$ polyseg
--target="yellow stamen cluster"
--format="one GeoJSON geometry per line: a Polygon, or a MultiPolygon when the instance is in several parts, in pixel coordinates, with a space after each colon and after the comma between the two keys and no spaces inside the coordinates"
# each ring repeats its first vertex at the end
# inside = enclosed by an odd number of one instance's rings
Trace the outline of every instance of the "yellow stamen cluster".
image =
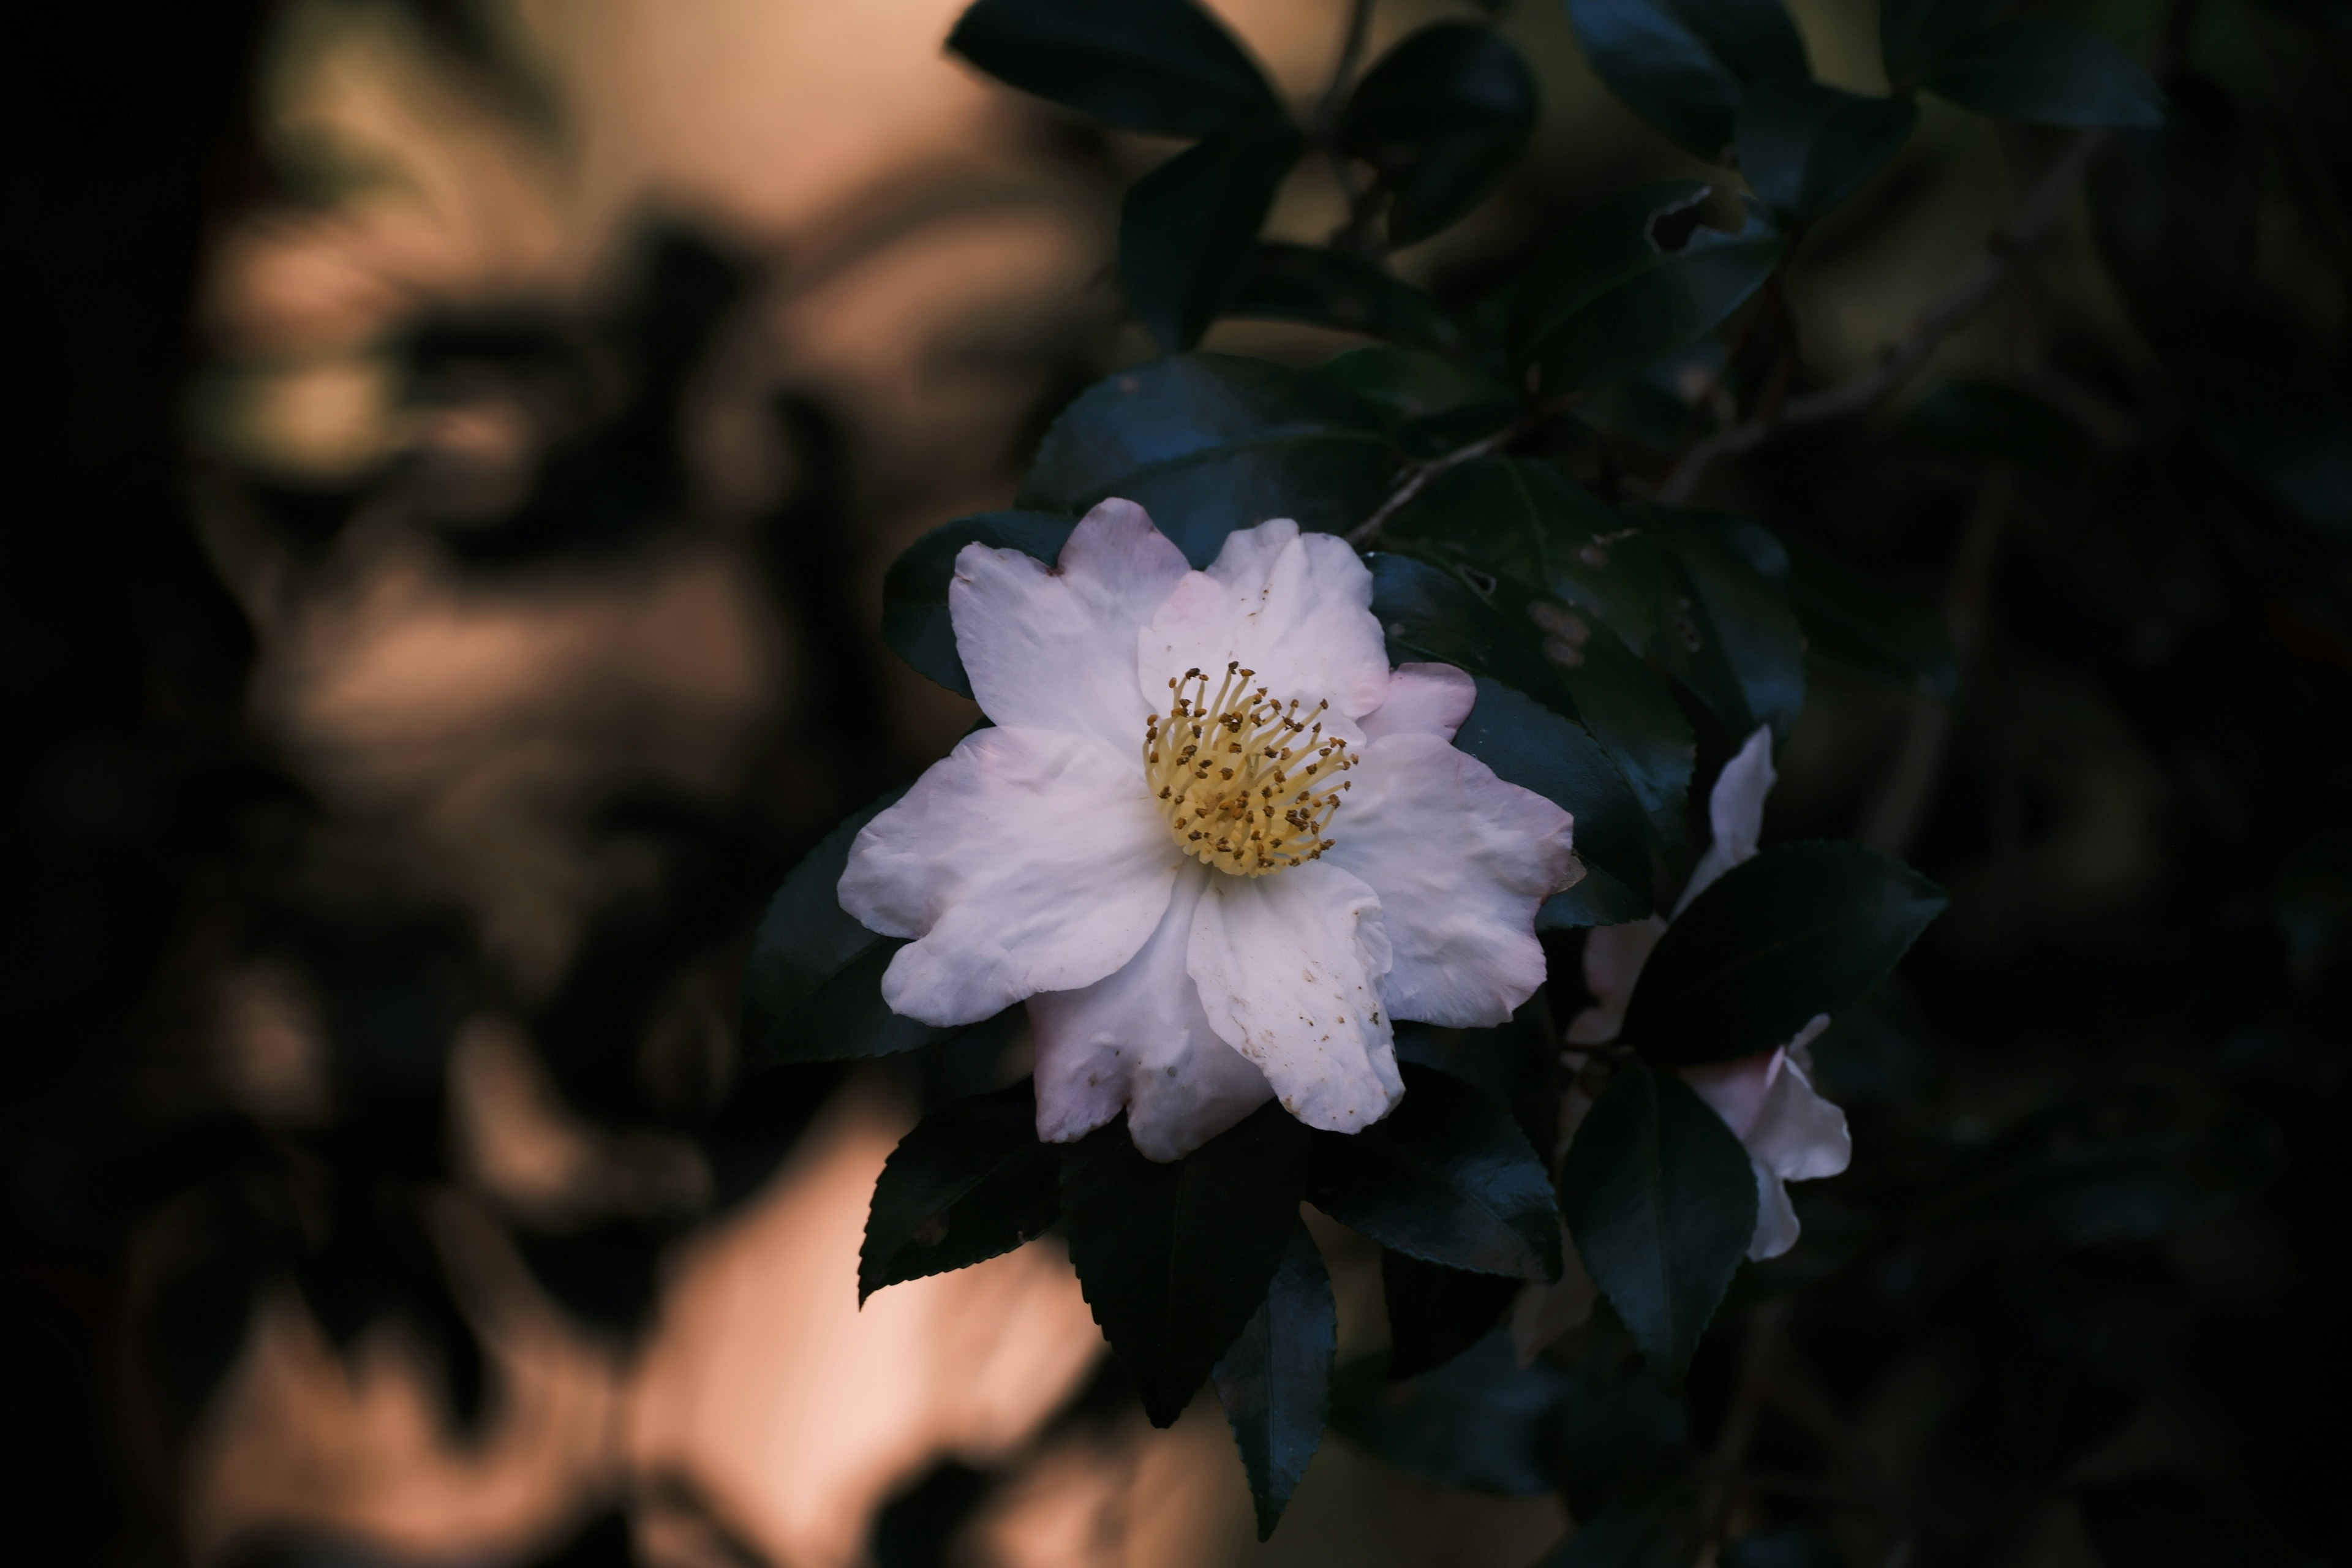
{"type": "Polygon", "coordinates": [[[1329,705],[1321,701],[1302,721],[1299,700],[1279,704],[1234,660],[1213,697],[1199,668],[1171,682],[1172,708],[1169,715],[1151,714],[1143,748],[1149,786],[1167,816],[1172,838],[1184,852],[1226,873],[1256,878],[1314,859],[1336,843],[1325,834],[1350,782],[1330,783],[1356,763],[1343,739],[1325,735],[1319,716],[1329,705]]]}

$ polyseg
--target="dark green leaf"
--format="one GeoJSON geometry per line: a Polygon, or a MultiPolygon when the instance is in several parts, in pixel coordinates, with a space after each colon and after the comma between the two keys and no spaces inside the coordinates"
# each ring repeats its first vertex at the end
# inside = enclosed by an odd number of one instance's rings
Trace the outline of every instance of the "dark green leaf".
{"type": "Polygon", "coordinates": [[[1047,433],[1016,504],[1025,508],[1080,513],[1098,500],[1115,496],[1139,502],[1196,566],[1206,566],[1233,530],[1286,516],[1307,529],[1342,532],[1373,511],[1384,494],[1392,461],[1368,409],[1304,374],[1261,361],[1194,353],[1143,364],[1097,383],[1063,412],[1047,433]]]}
{"type": "Polygon", "coordinates": [[[1889,79],[1900,85],[1908,81],[1916,67],[1934,58],[1955,42],[1985,24],[2012,0],[1881,0],[1879,23],[1882,57],[1889,79]]]}
{"type": "Polygon", "coordinates": [[[1516,413],[1517,400],[1507,386],[1473,363],[1429,350],[1378,343],[1336,355],[1315,371],[1315,379],[1355,397],[1375,412],[1385,426],[1392,430],[1419,420],[1469,408],[1504,408],[1516,413]]]}
{"type": "Polygon", "coordinates": [[[1244,122],[1216,132],[1158,166],[1130,187],[1121,207],[1118,267],[1130,307],[1166,352],[1180,353],[1192,348],[1227,303],[1235,300],[1253,270],[1259,231],[1279,186],[1305,145],[1299,132],[1285,118],[1244,122]]]}
{"type": "Polygon", "coordinates": [[[1329,1279],[1311,1236],[1294,1215],[1292,1235],[1262,1302],[1213,1371],[1213,1381],[1235,1437],[1255,1506],[1260,1541],[1268,1540],[1318,1447],[1329,1408],[1331,1377],[1337,1334],[1336,1310],[1329,1279]]]}
{"type": "Polygon", "coordinates": [[[1779,0],[1565,0],[1580,46],[1596,74],[1634,110],[1688,153],[1717,162],[1732,139],[1734,118],[1744,87],[1768,79],[1808,74],[1803,43],[1779,0]]]}
{"type": "Polygon", "coordinates": [[[1771,1048],[1789,1040],[1813,1017],[1850,1006],[1879,984],[1948,900],[1940,889],[1899,861],[1853,844],[1812,842],[1772,847],[1723,875],[1675,920],[1644,966],[1627,1010],[1623,1035],[1653,1060],[1675,1066],[1727,1061],[1771,1048]]]}
{"type": "Polygon", "coordinates": [[[1721,1120],[1678,1076],[1626,1061],[1574,1134],[1563,1168],[1559,1192],[1579,1255],[1656,1373],[1677,1384],[1754,1233],[1759,1195],[1747,1152],[1721,1120]]]}
{"type": "Polygon", "coordinates": [[[895,1015],[882,1002],[878,989],[881,973],[902,942],[870,931],[841,908],[836,887],[858,830],[905,793],[895,790],[854,815],[819,842],[792,871],[772,900],[755,936],[745,978],[744,1059],[748,1068],[878,1056],[916,1048],[953,1033],[895,1015]]]}
{"type": "Polygon", "coordinates": [[[895,1148],[877,1182],[859,1258],[859,1301],[886,1286],[963,1268],[1013,1249],[1043,1233],[1058,1215],[1059,1150],[1036,1139],[1034,1086],[1027,1079],[993,1092],[950,1101],[927,1116],[895,1148]]]}
{"type": "Polygon", "coordinates": [[[981,0],[963,13],[948,39],[948,47],[1008,84],[1127,130],[1181,136],[1207,135],[1245,120],[1280,113],[1280,100],[1249,56],[1209,13],[1187,0],[1125,0],[1113,6],[1085,0],[981,0]]]}
{"type": "Polygon", "coordinates": [[[1945,619],[1939,608],[1922,595],[1880,585],[1816,546],[1791,540],[1787,550],[1792,567],[1788,584],[1788,597],[1801,621],[1811,653],[1917,691],[1949,700],[1958,689],[1958,669],[1945,619]]]}
{"type": "Polygon", "coordinates": [[[1713,338],[1704,338],[1595,389],[1576,403],[1575,417],[1588,426],[1634,440],[1658,453],[1671,453],[1678,448],[1695,431],[1694,407],[1721,378],[1726,360],[1724,346],[1713,338]]]}
{"type": "Polygon", "coordinates": [[[2054,126],[2150,129],[2164,122],[2166,108],[2163,93],[2131,58],[2105,39],[2070,24],[2045,18],[2027,18],[2000,23],[1965,37],[1940,53],[1920,75],[1920,85],[1967,108],[1992,116],[2054,126]]]}
{"type": "Polygon", "coordinates": [[[1392,1340],[1387,1375],[1393,1381],[1415,1376],[1443,1365],[1470,1349],[1496,1326],[1523,1286],[1512,1278],[1451,1268],[1385,1249],[1381,1256],[1383,1296],[1392,1340]]]}
{"type": "Polygon", "coordinates": [[[1455,746],[1486,763],[1499,778],[1545,796],[1571,813],[1576,852],[1587,868],[1578,885],[1547,901],[1538,923],[1549,926],[1619,923],[1652,913],[1650,849],[1641,804],[1604,750],[1580,726],[1493,678],[1479,676],[1475,706],[1454,738],[1455,746]]]}
{"type": "Polygon", "coordinates": [[[1799,78],[1760,82],[1742,98],[1735,131],[1740,170],[1759,196],[1787,219],[1804,223],[1816,219],[1842,202],[1899,151],[1917,121],[1918,109],[1913,100],[1868,97],[1799,78]]]}
{"type": "Polygon", "coordinates": [[[1332,1427],[1408,1474],[1442,1485],[1513,1496],[1533,1496],[1552,1490],[1556,1434],[1571,1384],[1568,1375],[1547,1364],[1519,1367],[1509,1334],[1497,1331],[1433,1372],[1398,1384],[1386,1377],[1387,1355],[1370,1356],[1343,1367],[1334,1384],[1332,1427]]]}
{"type": "Polygon", "coordinates": [[[1466,23],[1440,23],[1406,37],[1375,65],[1354,89],[1338,130],[1341,146],[1378,168],[1392,192],[1388,219],[1389,243],[1401,247],[1429,237],[1452,224],[1491,191],[1519,158],[1537,119],[1538,104],[1534,78],[1516,47],[1491,29],[1466,23]]]}
{"type": "Polygon", "coordinates": [[[948,603],[956,556],[970,543],[1020,550],[1049,563],[1055,562],[1076,522],[1068,516],[1038,512],[1000,511],[959,518],[928,532],[899,555],[887,571],[883,584],[883,632],[886,642],[919,672],[962,696],[973,695],[956,646],[948,603]]]}
{"type": "Polygon", "coordinates": [[[1599,742],[1643,808],[1654,839],[1671,857],[1678,854],[1694,747],[1688,721],[1651,664],[1692,679],[1696,647],[1706,640],[1686,606],[1689,592],[1675,562],[1642,527],[1588,496],[1549,465],[1491,458],[1457,466],[1390,521],[1388,532],[1419,552],[1484,575],[1469,585],[1512,640],[1511,657],[1472,665],[1433,646],[1457,626],[1484,626],[1463,605],[1462,593],[1415,583],[1412,615],[1382,610],[1384,577],[1376,566],[1375,614],[1423,627],[1413,640],[1433,656],[1495,677],[1574,716],[1599,742]],[[1585,614],[1616,633],[1598,636],[1585,614]]]}
{"type": "Polygon", "coordinates": [[[1706,195],[1709,187],[1692,182],[1664,182],[1617,194],[1577,217],[1538,261],[1521,292],[1512,324],[1513,355],[1526,368],[1530,390],[1550,398],[1592,387],[1674,352],[1714,329],[1761,286],[1782,255],[1782,237],[1761,211],[1751,206],[1745,227],[1736,236],[1703,226],[1693,229],[1679,249],[1667,250],[1659,241],[1658,220],[1686,210],[1706,195]]]}
{"type": "Polygon", "coordinates": [[[1260,244],[1222,313],[1230,317],[1292,321],[1386,339],[1393,342],[1435,349],[1458,347],[1462,331],[1426,294],[1359,257],[1323,247],[1265,242],[1260,244]]]}
{"type": "Polygon", "coordinates": [[[1405,1095],[1390,1117],[1352,1136],[1318,1131],[1313,1135],[1308,1198],[1328,1214],[1387,1247],[1434,1264],[1519,1279],[1555,1279],[1561,1269],[1558,1214],[1549,1173],[1504,1106],[1448,1074],[1405,1063],[1405,1095]]]}
{"type": "Polygon", "coordinates": [[[1123,1116],[1069,1148],[1063,1161],[1061,1189],[1072,1260],[1094,1317],[1135,1383],[1152,1424],[1170,1426],[1255,1311],[1297,1230],[1307,1162],[1306,1130],[1271,1103],[1179,1162],[1160,1164],[1135,1149],[1123,1116]]]}
{"type": "Polygon", "coordinates": [[[1737,737],[1767,724],[1783,740],[1804,703],[1806,644],[1801,622],[1777,587],[1744,557],[1728,532],[1734,526],[1762,531],[1732,520],[1657,511],[1643,514],[1678,562],[1692,595],[1689,616],[1696,630],[1687,681],[1737,737]]]}
{"type": "Polygon", "coordinates": [[[1689,1458],[1687,1419],[1683,1405],[1636,1358],[1615,1353],[1625,1334],[1622,1322],[1605,1305],[1598,1305],[1588,1338],[1597,1342],[1581,1358],[1564,1407],[1555,1476],[1573,1514],[1582,1517],[1598,1513],[1610,1499],[1626,1492],[1649,1492],[1686,1467],[1689,1458]]]}

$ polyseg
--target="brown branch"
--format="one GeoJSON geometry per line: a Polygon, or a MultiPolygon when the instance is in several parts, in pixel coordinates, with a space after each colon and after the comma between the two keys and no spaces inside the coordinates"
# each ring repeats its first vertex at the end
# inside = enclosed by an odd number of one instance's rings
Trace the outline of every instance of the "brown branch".
{"type": "Polygon", "coordinates": [[[2077,185],[2114,141],[2112,131],[2079,132],[2059,153],[2019,209],[1991,235],[1983,251],[1922,309],[1905,335],[1885,349],[1873,367],[1835,386],[1789,401],[1777,412],[1696,442],[1678,460],[1657,498],[1669,505],[1686,502],[1715,462],[1748,453],[1787,432],[1861,416],[1888,398],[1920,368],[1948,333],[1984,305],[2008,279],[2021,258],[2038,246],[2063,214],[2077,185]]]}
{"type": "Polygon", "coordinates": [[[1360,548],[1373,539],[1390,518],[1417,497],[1433,479],[1461,464],[1499,452],[1525,436],[1552,416],[1553,409],[1544,408],[1526,414],[1491,435],[1436,458],[1411,465],[1403,480],[1371,515],[1344,536],[1349,543],[1360,548]]]}

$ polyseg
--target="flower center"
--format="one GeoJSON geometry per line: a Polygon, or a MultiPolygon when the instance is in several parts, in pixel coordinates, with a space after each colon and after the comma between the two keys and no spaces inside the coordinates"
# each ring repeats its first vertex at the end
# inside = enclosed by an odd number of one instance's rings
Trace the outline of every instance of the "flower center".
{"type": "Polygon", "coordinates": [[[1213,697],[1198,668],[1171,681],[1172,711],[1150,716],[1143,749],[1148,784],[1166,815],[1171,836],[1183,852],[1228,874],[1258,877],[1317,858],[1336,841],[1324,836],[1350,782],[1330,787],[1332,779],[1356,764],[1343,740],[1323,736],[1318,716],[1329,704],[1319,701],[1304,721],[1297,717],[1301,702],[1278,703],[1234,660],[1213,697]]]}

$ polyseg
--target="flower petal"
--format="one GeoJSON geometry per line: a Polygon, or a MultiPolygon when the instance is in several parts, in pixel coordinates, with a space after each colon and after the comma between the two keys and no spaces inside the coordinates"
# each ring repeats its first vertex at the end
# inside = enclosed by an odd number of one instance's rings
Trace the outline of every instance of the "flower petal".
{"type": "Polygon", "coordinates": [[[1759,1183],[1759,1220],[1748,1256],[1759,1260],[1785,1253],[1799,1237],[1799,1224],[1785,1188],[1789,1181],[1823,1178],[1844,1171],[1851,1156],[1851,1137],[1842,1110],[1817,1092],[1811,1081],[1805,1046],[1826,1026],[1827,1017],[1817,1017],[1789,1046],[1727,1063],[1683,1069],[1680,1075],[1721,1117],[1748,1151],[1759,1183]]]}
{"type": "Polygon", "coordinates": [[[1607,1043],[1617,1037],[1639,973],[1667,927],[1664,919],[1654,916],[1636,921],[1591,929],[1587,937],[1581,959],[1585,984],[1596,1005],[1581,1011],[1570,1023],[1566,1037],[1572,1044],[1607,1043]]]}
{"type": "Polygon", "coordinates": [[[894,1012],[948,1026],[985,1018],[1035,992],[1087,986],[1128,963],[1158,926],[1181,858],[1145,789],[1139,764],[1091,739],[1071,733],[992,728],[970,735],[856,836],[838,889],[843,907],[860,922],[884,934],[919,939],[895,955],[883,979],[882,994],[894,1012]]]}
{"type": "Polygon", "coordinates": [[[1186,962],[1213,1028],[1264,1072],[1287,1111],[1310,1126],[1349,1133],[1385,1116],[1403,1092],[1380,984],[1391,962],[1378,895],[1355,876],[1327,862],[1316,862],[1254,879],[1217,873],[1196,909],[1186,962]]]}
{"type": "Polygon", "coordinates": [[[1134,679],[1137,636],[1188,570],[1181,551],[1158,531],[1141,506],[1112,499],[1097,504],[1075,528],[1052,570],[1023,552],[971,544],[959,552],[948,598],[959,652],[982,710],[1000,727],[1084,732],[1123,751],[1140,747],[1150,703],[1142,700],[1134,679]]]}
{"type": "Polygon", "coordinates": [[[1367,741],[1395,733],[1420,732],[1432,733],[1450,742],[1470,713],[1476,700],[1476,685],[1472,676],[1454,666],[1432,662],[1412,662],[1398,666],[1390,674],[1387,693],[1380,707],[1361,719],[1361,729],[1367,741]]]}
{"type": "Polygon", "coordinates": [[[1381,629],[1370,609],[1372,579],[1350,546],[1334,535],[1301,532],[1290,520],[1276,520],[1232,533],[1208,572],[1189,574],[1175,586],[1139,638],[1139,679],[1146,701],[1164,710],[1169,682],[1193,667],[1210,672],[1212,689],[1229,661],[1239,661],[1279,701],[1298,698],[1307,708],[1327,700],[1334,712],[1323,716],[1326,727],[1352,741],[1360,733],[1353,721],[1379,708],[1389,694],[1390,677],[1381,629]]]}
{"type": "Polygon", "coordinates": [[[1180,873],[1160,923],[1139,952],[1115,973],[1082,990],[1039,993],[1027,1002],[1034,1035],[1038,1136],[1045,1142],[1073,1142],[1128,1109],[1129,1136],[1148,1159],[1177,1160],[1235,1123],[1274,1095],[1263,1073],[1213,1030],[1185,963],[1194,912],[1214,871],[1195,863],[1180,873]]]}
{"type": "Polygon", "coordinates": [[[1538,904],[1573,878],[1570,814],[1538,795],[1499,780],[1488,767],[1433,732],[1406,732],[1369,742],[1329,830],[1335,844],[1321,862],[1351,872],[1377,893],[1394,962],[1381,990],[1391,1016],[1461,1028],[1500,1025],[1543,983],[1546,963],[1532,925],[1538,904]]]}
{"type": "Polygon", "coordinates": [[[1777,778],[1771,757],[1771,736],[1769,728],[1759,728],[1724,767],[1709,796],[1709,816],[1713,839],[1695,868],[1673,911],[1677,917],[1701,891],[1730,868],[1752,858],[1758,850],[1765,801],[1777,778]]]}

